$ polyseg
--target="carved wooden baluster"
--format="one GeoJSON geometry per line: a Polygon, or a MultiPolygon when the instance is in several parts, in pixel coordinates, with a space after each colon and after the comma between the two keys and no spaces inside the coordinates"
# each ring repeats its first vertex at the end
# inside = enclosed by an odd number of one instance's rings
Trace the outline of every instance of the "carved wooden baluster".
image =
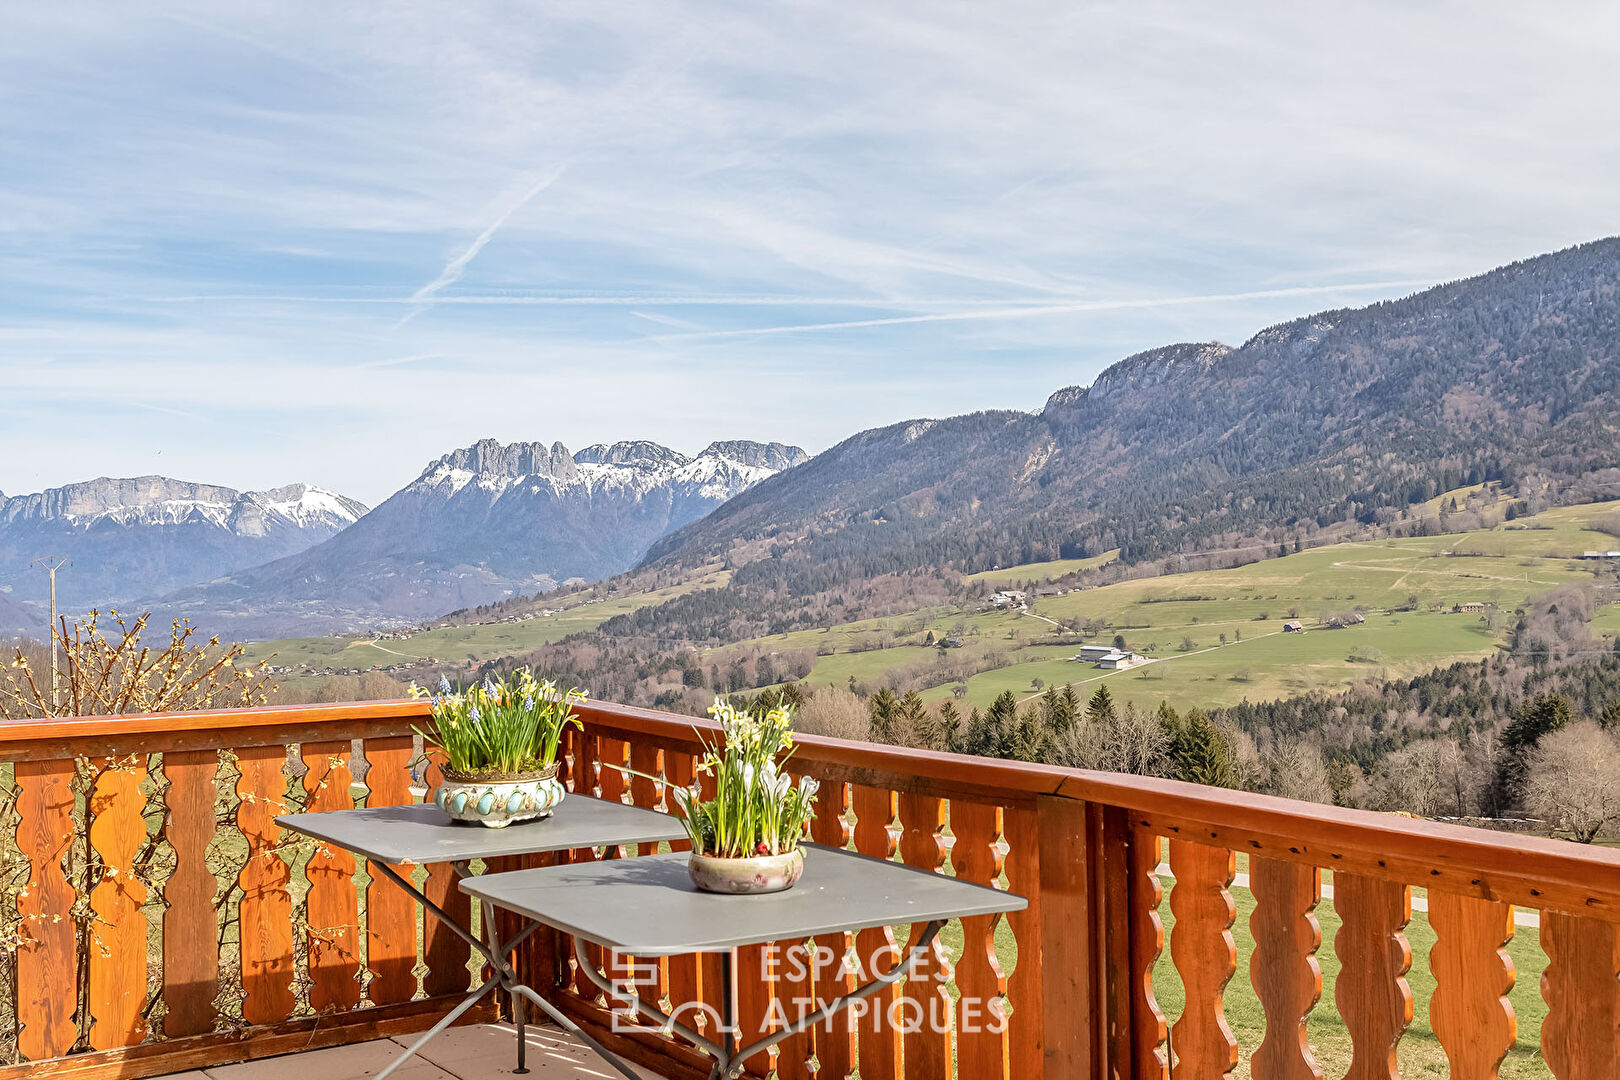
{"type": "MultiPolygon", "coordinates": [[[[437,916],[425,912],[423,927],[423,950],[427,971],[423,979],[424,989],[428,996],[467,992],[470,985],[469,963],[472,953],[467,943],[445,926],[437,916]]],[[[428,879],[424,886],[425,894],[452,915],[462,927],[471,926],[471,897],[459,888],[459,877],[451,864],[441,862],[427,865],[428,879]]],[[[440,765],[430,759],[423,774],[423,782],[429,795],[443,782],[440,765]]]]}
{"type": "MultiPolygon", "coordinates": [[[[583,731],[574,732],[575,753],[571,765],[572,790],[582,795],[593,797],[597,795],[597,761],[599,740],[593,728],[587,724],[583,731]]],[[[596,1001],[601,996],[596,988],[577,967],[586,964],[596,965],[594,970],[600,970],[601,949],[594,946],[585,946],[585,956],[575,957],[576,969],[573,973],[574,992],[588,1001],[596,1001]]],[[[598,857],[594,848],[581,848],[567,854],[571,862],[594,862],[598,857]]]]}
{"type": "MultiPolygon", "coordinates": [[[[372,879],[367,892],[367,964],[373,974],[367,993],[373,1004],[391,1004],[411,1000],[418,988],[414,971],[417,957],[417,902],[373,866],[367,869],[372,879]]],[[[369,767],[365,777],[367,807],[401,806],[410,804],[411,764],[415,756],[413,742],[409,735],[365,740],[364,751],[369,767]]],[[[395,867],[408,881],[412,867],[395,867]]]]}
{"type": "MultiPolygon", "coordinates": [[[[673,1013],[677,1020],[701,1033],[712,1026],[701,1006],[703,996],[700,978],[699,957],[692,955],[669,957],[667,964],[669,995],[673,1013]]],[[[675,790],[688,790],[695,779],[695,756],[688,750],[666,749],[664,759],[666,786],[666,801],[674,812],[675,790]]],[[[690,849],[690,841],[682,840],[671,843],[673,851],[686,851],[690,849]]]]}
{"type": "Polygon", "coordinates": [[[1437,984],[1430,1001],[1430,1024],[1447,1055],[1452,1080],[1494,1080],[1503,1057],[1516,1040],[1517,1024],[1513,1008],[1506,996],[1515,982],[1514,966],[1504,947],[1514,934],[1512,905],[1429,890],[1429,920],[1437,938],[1428,959],[1437,984]]]}
{"type": "Polygon", "coordinates": [[[1250,968],[1252,984],[1266,1014],[1265,1037],[1250,1061],[1253,1072],[1267,1080],[1322,1080],[1323,1074],[1312,1055],[1307,1036],[1307,1019],[1321,994],[1322,976],[1315,954],[1321,943],[1321,929],[1313,911],[1321,897],[1321,871],[1314,867],[1253,856],[1250,861],[1250,883],[1255,905],[1250,921],[1254,945],[1250,968]]]}
{"type": "MultiPolygon", "coordinates": [[[[737,1010],[738,1045],[746,1045],[768,1034],[776,1027],[771,1022],[776,981],[781,971],[781,949],[774,943],[770,945],[745,946],[734,950],[733,961],[736,984],[735,998],[737,1010]]],[[[750,1076],[767,1076],[774,1070],[778,1047],[745,1060],[745,1069],[750,1076]]]]}
{"type": "Polygon", "coordinates": [[[1129,956],[1133,1053],[1137,1071],[1134,1080],[1170,1080],[1167,1020],[1157,1002],[1153,984],[1153,972],[1164,945],[1164,929],[1159,909],[1163,899],[1162,884],[1158,875],[1162,846],[1161,837],[1137,826],[1132,831],[1129,898],[1131,931],[1129,956]]]}
{"type": "Polygon", "coordinates": [[[134,874],[134,862],[147,840],[142,784],[145,774],[145,754],[127,760],[96,761],[99,771],[90,794],[89,840],[102,862],[101,880],[91,883],[90,903],[96,917],[89,930],[89,1003],[93,1021],[88,1038],[93,1049],[109,1049],[139,1044],[147,1031],[143,1012],[147,991],[147,925],[140,909],[147,897],[147,886],[134,874]]]}
{"type": "Polygon", "coordinates": [[[219,978],[218,925],[213,899],[218,885],[207,864],[207,851],[217,832],[216,809],[219,754],[212,749],[164,753],[163,770],[167,782],[168,838],[174,850],[175,868],[164,887],[163,942],[163,990],[167,1013],[162,1023],[169,1039],[213,1030],[219,978]]]}
{"type": "Polygon", "coordinates": [[[1541,979],[1541,992],[1550,1010],[1541,1028],[1541,1046],[1548,1065],[1559,1080],[1613,1080],[1620,1075],[1620,992],[1620,928],[1614,923],[1545,910],[1540,915],[1540,943],[1549,960],[1541,979]]]}
{"type": "Polygon", "coordinates": [[[238,880],[243,895],[239,907],[241,974],[246,998],[242,1006],[245,1018],[252,1024],[273,1023],[287,1018],[294,1008],[289,865],[280,849],[281,833],[273,817],[286,812],[287,778],[285,774],[287,748],[280,745],[243,748],[236,757],[239,772],[237,824],[247,841],[247,858],[238,880]]]}
{"type": "MultiPolygon", "coordinates": [[[[630,764],[630,746],[625,740],[602,737],[598,741],[597,752],[600,798],[612,802],[625,802],[630,789],[630,780],[625,768],[630,764]]],[[[613,846],[606,849],[604,857],[611,858],[624,857],[625,851],[622,846],[613,846]]]]}
{"type": "MultiPolygon", "coordinates": [[[[1008,984],[995,951],[995,928],[1001,916],[973,916],[962,920],[963,950],[954,975],[959,994],[957,1024],[958,1075],[998,1080],[1007,1076],[1009,1067],[1009,1040],[1003,1005],[1008,984]]],[[[950,858],[957,878],[984,885],[998,886],[1003,860],[998,842],[1001,830],[1001,810],[994,806],[955,800],[950,805],[950,823],[954,838],[950,858]]]]}
{"type": "Polygon", "coordinates": [[[72,1002],[76,985],[74,921],[70,912],[77,897],[60,864],[74,833],[72,827],[74,762],[70,760],[16,763],[18,847],[32,864],[27,889],[16,898],[23,940],[16,957],[17,987],[18,1048],[27,1059],[38,1060],[66,1054],[77,1038],[77,1029],[72,1002]]]}
{"type": "MultiPolygon", "coordinates": [[[[317,1012],[342,1011],[354,1008],[360,1002],[358,901],[354,878],[356,863],[351,853],[330,844],[316,843],[306,867],[309,889],[306,897],[310,1004],[317,1012]]],[[[305,771],[303,781],[309,813],[353,808],[350,741],[307,743],[300,748],[305,771]]]]}
{"type": "MultiPolygon", "coordinates": [[[[630,767],[635,770],[630,779],[631,802],[638,807],[656,810],[664,810],[665,786],[650,777],[662,776],[662,753],[659,747],[644,741],[638,741],[630,747],[630,767]]],[[[658,1008],[669,989],[668,962],[661,958],[654,960],[637,960],[638,995],[648,1004],[658,1008]]],[[[638,844],[638,853],[642,855],[655,854],[660,846],[656,843],[638,844]]]]}
{"type": "MultiPolygon", "coordinates": [[[[945,1080],[950,1075],[953,1057],[954,1006],[948,988],[953,972],[943,943],[936,937],[923,958],[913,967],[903,989],[906,1025],[903,1041],[906,1080],[945,1080]]],[[[909,865],[937,872],[945,865],[946,851],[943,837],[947,810],[941,798],[905,793],[899,797],[899,815],[902,827],[899,849],[902,860],[909,865]]],[[[912,926],[902,957],[909,957],[925,928],[921,923],[912,926]]]]}
{"type": "MultiPolygon", "coordinates": [[[[855,985],[854,976],[845,963],[853,948],[853,935],[839,934],[815,939],[814,993],[819,1004],[825,1004],[852,990],[855,985]]],[[[814,1037],[818,1064],[817,1080],[845,1080],[854,1069],[853,1013],[844,1010],[816,1028],[814,1037]]],[[[851,801],[849,784],[824,780],[817,798],[815,816],[811,824],[811,836],[818,843],[832,847],[846,848],[853,833],[848,817],[851,801]]]]}
{"type": "Polygon", "coordinates": [[[1352,1039],[1353,1055],[1345,1080],[1399,1080],[1396,1047],[1413,1018],[1413,996],[1405,976],[1411,965],[1412,951],[1403,929],[1411,919],[1411,889],[1406,885],[1337,871],[1334,876],[1334,906],[1342,922],[1334,946],[1342,967],[1335,983],[1335,1003],[1352,1039]]]}
{"type": "MultiPolygon", "coordinates": [[[[630,746],[625,740],[600,736],[597,746],[598,776],[601,798],[607,801],[622,803],[630,791],[630,780],[623,768],[629,764],[630,746]]],[[[593,949],[593,959],[598,959],[602,970],[615,985],[630,981],[634,977],[631,958],[593,949]]],[[[627,853],[623,845],[610,845],[603,850],[603,857],[607,859],[623,858],[627,853]]],[[[628,1007],[628,1002],[614,995],[609,1002],[610,1007],[623,1010],[628,1007]]]]}
{"type": "Polygon", "coordinates": [[[1017,962],[1005,981],[1012,1014],[1005,1019],[1010,1038],[1009,1076],[1014,1080],[1038,1080],[1045,1075],[1044,983],[1040,950],[1042,921],[1040,835],[1037,812],[1031,809],[1008,807],[1002,813],[1002,830],[1006,846],[1005,871],[1009,891],[1027,898],[1028,908],[1005,916],[1018,946],[1017,962]]]}
{"type": "MultiPolygon", "coordinates": [[[[815,1008],[814,963],[814,942],[808,938],[800,941],[782,943],[778,968],[777,991],[780,1014],[792,1020],[815,1008]]],[[[779,1080],[811,1080],[810,1062],[815,1053],[815,1030],[811,1029],[783,1041],[777,1048],[777,1070],[779,1080]]],[[[801,776],[794,773],[794,782],[799,783],[801,776]]]]}
{"type": "Polygon", "coordinates": [[[1169,900],[1175,921],[1170,950],[1185,987],[1186,1008],[1172,1030],[1172,1044],[1177,1060],[1176,1075],[1184,1080],[1215,1080],[1230,1073],[1238,1061],[1238,1046],[1224,1014],[1223,991],[1236,969],[1236,949],[1231,931],[1236,911],[1229,889],[1235,877],[1235,856],[1230,850],[1173,839],[1169,842],[1170,864],[1175,881],[1169,900]]]}
{"type": "MultiPolygon", "coordinates": [[[[893,1021],[899,1017],[900,986],[891,984],[865,999],[866,1011],[857,1024],[859,1072],[863,1080],[898,1080],[903,1075],[901,1037],[893,1021]]],[[[896,853],[896,843],[890,827],[896,815],[897,796],[893,790],[854,785],[853,801],[856,820],[854,835],[857,850],[867,855],[888,860],[896,853]]],[[[855,937],[863,978],[868,979],[891,968],[900,952],[890,927],[880,927],[860,931],[855,937]]]]}

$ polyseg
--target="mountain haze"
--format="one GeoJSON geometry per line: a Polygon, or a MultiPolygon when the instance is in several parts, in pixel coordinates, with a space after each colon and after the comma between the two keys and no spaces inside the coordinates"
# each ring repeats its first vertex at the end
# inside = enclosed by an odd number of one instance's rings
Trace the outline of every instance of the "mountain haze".
{"type": "Polygon", "coordinates": [[[606,578],[635,564],[658,537],[697,518],[756,483],[806,459],[799,447],[738,441],[714,443],[693,458],[645,440],[593,445],[573,454],[560,443],[482,441],[444,455],[351,528],[306,552],[165,598],[164,607],[213,626],[226,622],[238,636],[359,628],[433,617],[452,610],[548,589],[569,580],[606,578]]]}

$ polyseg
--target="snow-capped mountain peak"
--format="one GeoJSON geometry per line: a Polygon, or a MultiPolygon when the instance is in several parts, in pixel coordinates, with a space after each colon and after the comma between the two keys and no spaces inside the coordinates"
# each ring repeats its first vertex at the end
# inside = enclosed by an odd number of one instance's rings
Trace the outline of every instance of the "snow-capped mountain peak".
{"type": "Polygon", "coordinates": [[[331,491],[300,483],[252,493],[158,476],[101,478],[0,500],[0,588],[11,587],[17,600],[36,601],[44,582],[30,563],[43,554],[70,558],[71,564],[59,577],[61,597],[66,604],[104,607],[146,599],[182,585],[206,580],[304,550],[336,534],[366,514],[365,505],[331,491]]]}

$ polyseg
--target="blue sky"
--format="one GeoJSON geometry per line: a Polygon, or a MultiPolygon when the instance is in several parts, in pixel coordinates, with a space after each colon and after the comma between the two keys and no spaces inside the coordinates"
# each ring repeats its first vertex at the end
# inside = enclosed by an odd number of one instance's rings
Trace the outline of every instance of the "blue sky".
{"type": "Polygon", "coordinates": [[[1323,308],[1362,303],[1619,231],[1620,16],[1605,4],[684,4],[660,3],[25,5],[8,13],[0,64],[0,489],[15,494],[90,476],[159,473],[252,489],[305,479],[374,503],[416,475],[429,458],[482,436],[586,443],[648,436],[692,453],[714,438],[782,439],[818,450],[867,425],[993,407],[1028,409],[1133,351],[1179,340],[1241,341],[1265,325],[1323,308]]]}

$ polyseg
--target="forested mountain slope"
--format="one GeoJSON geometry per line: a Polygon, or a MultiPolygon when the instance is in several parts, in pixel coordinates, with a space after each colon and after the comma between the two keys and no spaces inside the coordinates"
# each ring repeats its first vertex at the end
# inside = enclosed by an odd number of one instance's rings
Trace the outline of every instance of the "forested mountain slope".
{"type": "Polygon", "coordinates": [[[1264,330],[1241,347],[1182,344],[1138,354],[1110,367],[1090,387],[1060,390],[1037,415],[1003,412],[908,422],[858,434],[795,471],[767,481],[654,546],[649,558],[695,563],[751,538],[793,537],[792,554],[777,551],[783,563],[839,561],[868,573],[944,563],[965,570],[1121,549],[1124,559],[1138,559],[1242,534],[1262,525],[1377,518],[1462,483],[1543,473],[1557,480],[1620,463],[1620,239],[1609,239],[1519,263],[1393,302],[1320,314],[1264,330]]]}
{"type": "Polygon", "coordinates": [[[767,595],[802,597],[878,576],[949,566],[961,572],[1118,549],[1126,562],[1226,545],[1277,529],[1304,536],[1329,523],[1391,521],[1413,504],[1460,485],[1494,479],[1530,501],[1620,490],[1620,444],[1620,239],[1606,239],[1371,307],[1326,312],[1264,330],[1239,348],[1185,343],[1134,355],[1103,372],[1090,387],[1060,390],[1039,413],[987,412],[941,420],[916,420],[858,434],[792,471],[765,481],[651,547],[647,562],[658,567],[692,566],[727,555],[737,567],[730,598],[691,596],[635,630],[666,632],[693,620],[698,606],[756,608],[767,595]]]}

